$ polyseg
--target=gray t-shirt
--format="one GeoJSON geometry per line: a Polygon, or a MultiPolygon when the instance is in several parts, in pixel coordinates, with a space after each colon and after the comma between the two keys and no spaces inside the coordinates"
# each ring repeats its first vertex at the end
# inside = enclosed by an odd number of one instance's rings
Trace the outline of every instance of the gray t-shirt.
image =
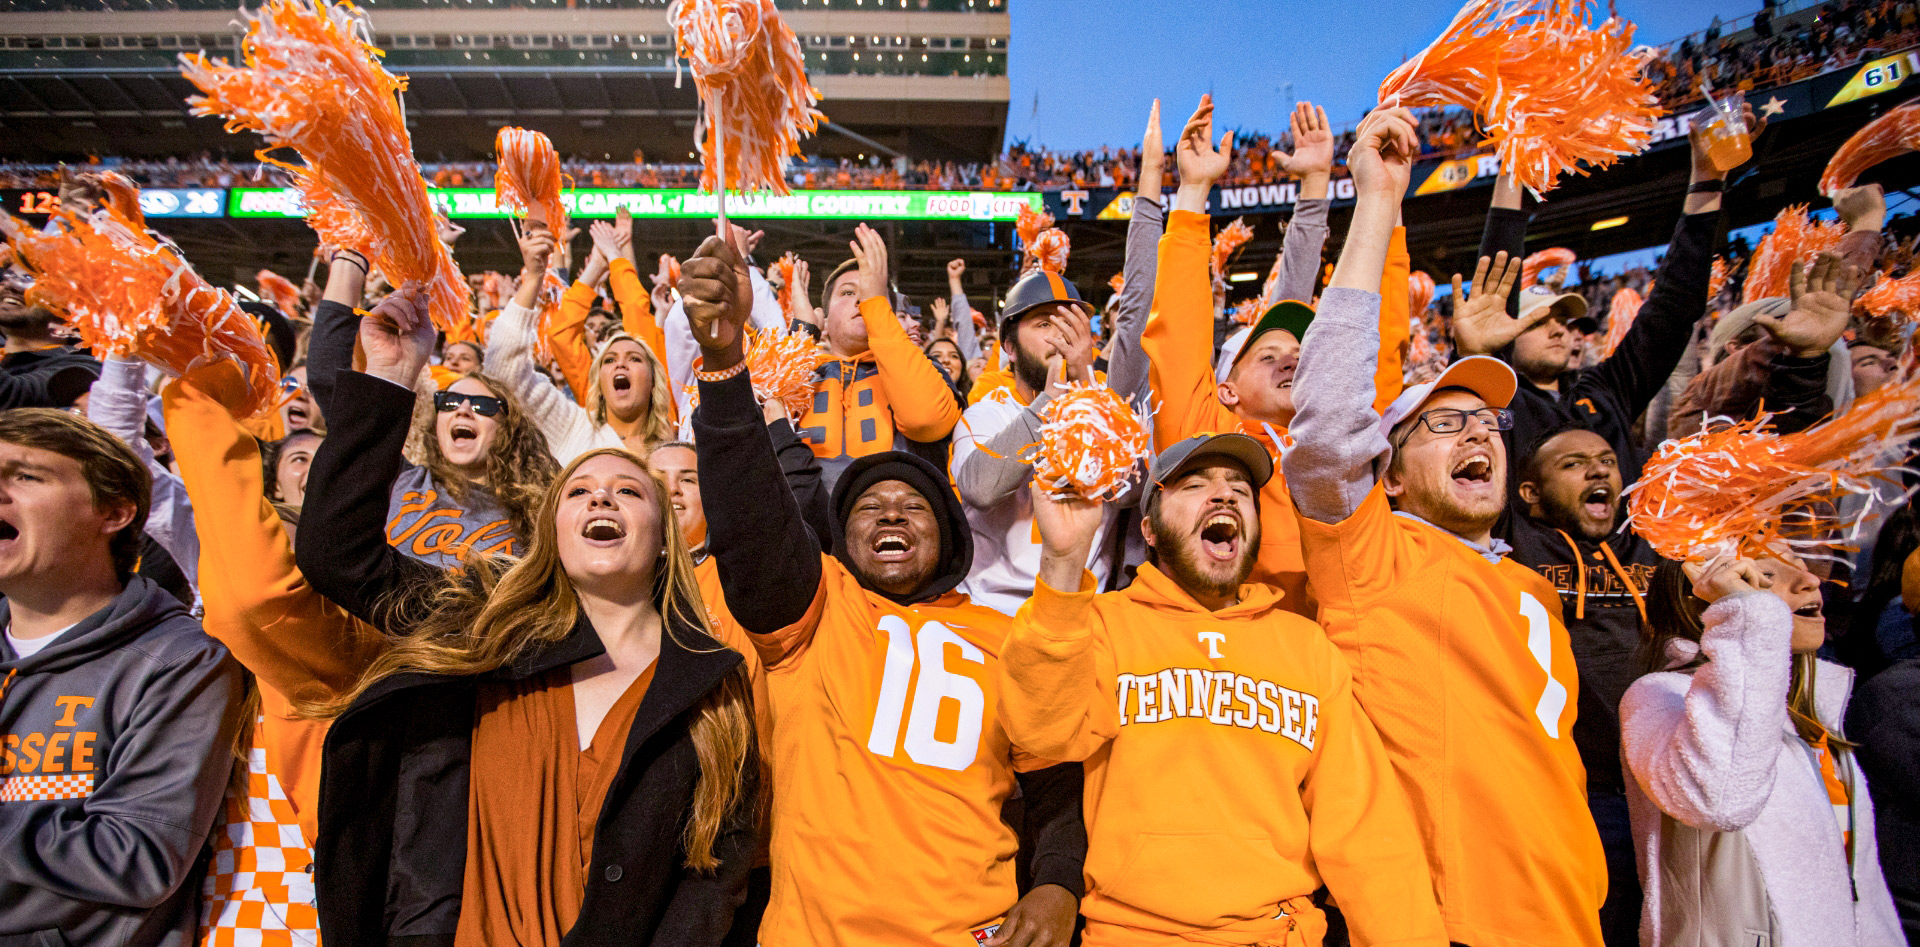
{"type": "Polygon", "coordinates": [[[390,496],[387,543],[410,557],[451,569],[461,567],[468,550],[477,555],[518,555],[524,552],[524,542],[513,533],[507,514],[484,488],[470,488],[464,504],[456,502],[424,467],[406,466],[396,480],[390,496]]]}

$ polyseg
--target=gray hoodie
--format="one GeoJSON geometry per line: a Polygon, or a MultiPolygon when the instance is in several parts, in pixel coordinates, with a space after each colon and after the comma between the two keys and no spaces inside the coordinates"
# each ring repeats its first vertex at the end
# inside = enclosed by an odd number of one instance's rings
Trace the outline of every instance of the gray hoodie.
{"type": "MultiPolygon", "coordinates": [[[[0,881],[0,947],[47,944],[186,947],[195,940],[199,891],[193,880],[232,770],[243,674],[224,647],[206,635],[177,600],[148,579],[136,576],[110,605],[79,623],[42,651],[22,660],[0,636],[0,881]]],[[[7,603],[0,598],[0,628],[11,619],[7,603]]]]}

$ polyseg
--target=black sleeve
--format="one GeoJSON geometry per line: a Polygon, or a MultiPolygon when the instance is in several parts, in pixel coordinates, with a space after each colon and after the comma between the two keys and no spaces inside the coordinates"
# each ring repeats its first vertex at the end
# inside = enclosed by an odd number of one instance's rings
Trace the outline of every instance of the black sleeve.
{"type": "MultiPolygon", "coordinates": [[[[1483,232],[1479,255],[1490,259],[1501,251],[1505,251],[1511,259],[1523,259],[1525,255],[1525,236],[1532,214],[1524,210],[1490,207],[1483,232]]],[[[1519,290],[1525,287],[1517,287],[1516,291],[1508,297],[1508,315],[1518,318],[1519,290]]],[[[1471,273],[1477,261],[1467,269],[1471,273]]]]}
{"type": "Polygon", "coordinates": [[[790,489],[745,371],[722,382],[699,381],[700,402],[692,420],[699,469],[711,475],[701,477],[700,490],[709,528],[709,546],[715,557],[725,599],[731,603],[752,603],[753,607],[735,607],[734,614],[748,633],[770,634],[793,625],[805,615],[821,583],[820,542],[807,525],[794,492],[790,489]]]}
{"type": "Polygon", "coordinates": [[[87,391],[90,385],[101,374],[97,367],[91,371],[67,362],[59,362],[23,371],[0,372],[0,410],[16,408],[44,407],[65,408],[71,406],[73,398],[56,397],[56,390],[76,396],[87,391]]]}
{"type": "Polygon", "coordinates": [[[803,521],[822,549],[830,543],[823,538],[831,536],[830,495],[819,460],[808,444],[800,440],[790,420],[781,419],[769,424],[767,429],[787,483],[800,510],[803,521]]]}
{"type": "Polygon", "coordinates": [[[1810,358],[1783,353],[1771,356],[1767,379],[1759,404],[1744,407],[1735,419],[1744,419],[1764,410],[1772,414],[1771,426],[1780,434],[1796,433],[1814,425],[1832,413],[1834,405],[1827,389],[1831,355],[1827,352],[1810,358]]]}
{"type": "Polygon", "coordinates": [[[446,572],[394,550],[386,541],[387,514],[392,486],[400,472],[415,398],[412,391],[362,372],[340,372],[334,394],[340,410],[328,405],[329,432],[311,461],[295,561],[313,588],[351,613],[388,634],[406,634],[401,605],[410,597],[415,600],[444,581],[446,572]]]}
{"type": "Polygon", "coordinates": [[[352,358],[359,325],[359,317],[353,308],[334,301],[322,300],[315,306],[307,354],[308,386],[323,415],[331,424],[334,411],[332,401],[337,377],[352,370],[352,358]]]}
{"type": "MultiPolygon", "coordinates": [[[[1654,288],[1613,355],[1580,376],[1575,391],[1597,385],[1610,395],[1609,402],[1625,406],[1625,416],[1618,421],[1627,426],[1645,410],[1687,352],[1695,324],[1705,311],[1711,267],[1711,246],[1720,215],[1716,212],[1681,216],[1663,263],[1656,276],[1654,288]]],[[[1580,397],[1578,393],[1565,396],[1569,400],[1580,397]]]]}
{"type": "Polygon", "coordinates": [[[714,842],[714,854],[720,865],[712,872],[700,872],[682,866],[680,878],[649,942],[662,947],[717,947],[727,941],[737,910],[746,898],[748,877],[760,847],[756,816],[760,810],[759,793],[763,791],[758,761],[750,757],[743,769],[740,793],[725,825],[714,842]]]}
{"type": "Polygon", "coordinates": [[[1083,812],[1084,767],[1075,761],[1016,775],[1024,801],[1024,815],[1020,833],[1021,843],[1031,854],[1031,888],[1046,884],[1060,885],[1079,897],[1084,897],[1084,865],[1087,849],[1087,837],[1083,812]]]}

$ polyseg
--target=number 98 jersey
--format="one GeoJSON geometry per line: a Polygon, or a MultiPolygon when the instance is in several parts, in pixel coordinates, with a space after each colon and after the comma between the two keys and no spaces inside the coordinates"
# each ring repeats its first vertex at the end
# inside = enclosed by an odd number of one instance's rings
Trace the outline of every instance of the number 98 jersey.
{"type": "Polygon", "coordinates": [[[1350,662],[1356,698],[1375,725],[1415,810],[1450,940],[1487,947],[1521,945],[1601,947],[1597,915],[1608,883],[1603,853],[1586,801],[1585,771],[1572,738],[1577,677],[1558,596],[1543,576],[1505,557],[1490,558],[1451,533],[1393,511],[1377,483],[1353,515],[1334,525],[1299,517],[1308,577],[1322,607],[1321,624],[1350,662]]]}
{"type": "Polygon", "coordinates": [[[1015,751],[997,719],[998,661],[1011,619],[952,592],[926,603],[904,607],[867,590],[834,558],[823,555],[821,587],[804,618],[776,634],[752,636],[766,668],[774,721],[771,900],[758,935],[763,945],[964,945],[974,943],[970,931],[1005,914],[1018,898],[1013,864],[1018,838],[999,816],[1018,772],[1052,764],[1015,751]]]}

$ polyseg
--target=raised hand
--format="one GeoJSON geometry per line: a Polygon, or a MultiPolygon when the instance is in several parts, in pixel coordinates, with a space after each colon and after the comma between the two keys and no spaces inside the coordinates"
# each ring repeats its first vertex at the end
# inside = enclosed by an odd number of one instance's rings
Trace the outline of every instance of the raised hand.
{"type": "Polygon", "coordinates": [[[717,235],[706,238],[693,256],[682,265],[679,289],[693,335],[703,351],[703,371],[718,371],[733,367],[744,358],[746,326],[750,317],[752,302],[750,279],[742,248],[721,240],[717,235]]]}
{"type": "Polygon", "coordinates": [[[532,308],[544,284],[549,262],[557,246],[554,235],[548,230],[528,227],[521,234],[518,241],[522,256],[523,267],[517,282],[513,302],[521,308],[532,308]]]}
{"type": "Polygon", "coordinates": [[[631,234],[630,230],[623,235],[614,224],[603,221],[593,221],[589,226],[589,233],[595,253],[608,263],[614,259],[627,257],[631,244],[631,234]]]}
{"type": "Polygon", "coordinates": [[[436,235],[440,241],[450,247],[462,235],[466,232],[464,228],[443,215],[436,213],[434,218],[436,227],[436,235]]]}
{"type": "Polygon", "coordinates": [[[1548,318],[1552,311],[1552,306],[1540,306],[1518,319],[1507,315],[1507,301],[1520,275],[1523,261],[1502,251],[1491,258],[1481,257],[1473,277],[1470,296],[1463,286],[1460,274],[1453,275],[1452,284],[1455,302],[1452,329],[1456,348],[1461,356],[1493,354],[1512,343],[1517,336],[1548,318]]]}
{"type": "Polygon", "coordinates": [[[1356,131],[1356,140],[1348,155],[1348,167],[1355,185],[1356,195],[1390,196],[1397,201],[1404,198],[1409,182],[1411,167],[1420,150],[1415,122],[1411,112],[1404,108],[1379,108],[1368,114],[1356,131]]]}
{"type": "Polygon", "coordinates": [[[1071,592],[1080,591],[1080,579],[1102,521],[1102,503],[1071,495],[1055,497],[1049,487],[1035,481],[1030,483],[1035,524],[1040,536],[1042,551],[1040,578],[1056,590],[1071,592]]]}
{"type": "Polygon", "coordinates": [[[622,254],[637,265],[637,260],[634,256],[632,245],[632,235],[633,219],[631,211],[627,206],[622,205],[617,208],[612,226],[615,233],[615,239],[622,254]]]}
{"type": "Polygon", "coordinates": [[[1334,158],[1334,138],[1324,109],[1303,101],[1298,103],[1291,118],[1291,127],[1294,149],[1292,154],[1279,153],[1275,155],[1283,170],[1292,175],[1304,178],[1313,174],[1331,174],[1334,158]]]}
{"type": "Polygon", "coordinates": [[[1846,265],[1833,253],[1821,253],[1811,266],[1795,262],[1790,273],[1791,309],[1782,316],[1760,315],[1755,321],[1795,356],[1812,357],[1826,352],[1847,328],[1852,298],[1859,287],[1860,275],[1856,268],[1846,265]]]}
{"type": "Polygon", "coordinates": [[[888,253],[884,242],[878,233],[862,223],[856,226],[855,240],[850,243],[850,249],[858,265],[859,279],[859,297],[861,301],[877,296],[891,301],[888,292],[888,253]]]}
{"type": "Polygon", "coordinates": [[[1886,205],[1883,188],[1878,184],[1869,184],[1841,190],[1832,196],[1835,210],[1846,224],[1849,231],[1880,230],[1884,223],[1886,205]]]}
{"type": "Polygon", "coordinates": [[[429,316],[429,295],[418,281],[409,281],[380,301],[369,314],[361,319],[358,331],[359,342],[366,359],[364,372],[410,389],[427,362],[433,346],[435,330],[429,316]]]}
{"type": "Polygon", "coordinates": [[[1141,145],[1139,175],[1136,190],[1137,195],[1157,200],[1163,186],[1165,155],[1160,108],[1160,101],[1156,98],[1153,102],[1141,145]]]}
{"type": "Polygon", "coordinates": [[[1213,101],[1208,93],[1202,97],[1200,105],[1186,124],[1176,145],[1175,152],[1180,181],[1176,197],[1176,209],[1198,212],[1205,212],[1207,195],[1216,181],[1226,173],[1231,161],[1233,133],[1229,131],[1222,134],[1217,148],[1213,143],[1212,133],[1213,101]]]}
{"type": "Polygon", "coordinates": [[[797,311],[789,314],[793,320],[820,325],[819,320],[813,318],[817,310],[813,307],[810,286],[810,266],[804,259],[797,259],[794,264],[792,277],[794,284],[792,297],[795,301],[794,306],[797,311]]]}
{"type": "Polygon", "coordinates": [[[1722,557],[1708,562],[1688,561],[1682,564],[1683,571],[1693,583],[1694,596],[1712,604],[1725,596],[1770,588],[1772,582],[1759,570],[1753,559],[1722,557]]]}
{"type": "Polygon", "coordinates": [[[934,331],[936,338],[942,336],[949,327],[950,313],[950,308],[945,298],[935,297],[931,302],[931,309],[934,319],[934,331]]]}
{"type": "Polygon", "coordinates": [[[652,283],[651,298],[657,318],[664,318],[665,313],[671,308],[675,290],[673,272],[680,262],[670,254],[663,254],[659,257],[656,273],[650,277],[652,283]]]}
{"type": "Polygon", "coordinates": [[[1093,379],[1094,342],[1091,327],[1091,311],[1084,303],[1074,305],[1051,320],[1057,350],[1060,354],[1048,359],[1050,371],[1049,376],[1059,383],[1074,382],[1091,383],[1093,379]]]}
{"type": "Polygon", "coordinates": [[[946,272],[951,288],[958,291],[966,269],[965,260],[957,258],[946,263],[946,272]]]}

